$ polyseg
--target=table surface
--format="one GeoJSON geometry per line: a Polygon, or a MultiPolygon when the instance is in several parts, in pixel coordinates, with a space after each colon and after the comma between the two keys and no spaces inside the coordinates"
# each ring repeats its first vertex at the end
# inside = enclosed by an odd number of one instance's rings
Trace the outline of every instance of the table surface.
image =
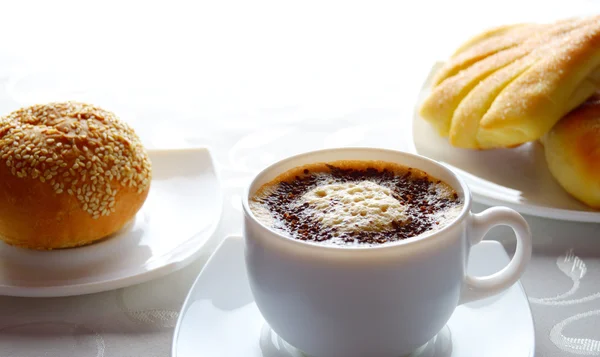
{"type": "MultiPolygon", "coordinates": [[[[134,126],[149,148],[210,147],[223,180],[225,206],[220,227],[204,250],[202,257],[187,267],[161,279],[115,291],[76,297],[44,299],[0,297],[0,356],[169,357],[173,329],[186,293],[212,250],[225,236],[241,232],[240,192],[257,170],[285,156],[313,149],[349,145],[369,145],[403,150],[411,140],[408,128],[418,91],[433,62],[448,55],[459,43],[485,27],[512,22],[553,20],[562,17],[600,12],[600,1],[526,1],[506,0],[501,2],[451,1],[388,2],[292,1],[210,2],[67,1],[2,3],[0,14],[0,112],[4,113],[25,105],[54,100],[77,99],[95,102],[119,113],[134,126]]],[[[600,356],[600,226],[527,217],[534,235],[534,257],[522,280],[530,299],[536,325],[537,356],[600,356]]],[[[486,238],[500,240],[510,253],[514,248],[513,236],[505,229],[493,229],[486,238]]]]}

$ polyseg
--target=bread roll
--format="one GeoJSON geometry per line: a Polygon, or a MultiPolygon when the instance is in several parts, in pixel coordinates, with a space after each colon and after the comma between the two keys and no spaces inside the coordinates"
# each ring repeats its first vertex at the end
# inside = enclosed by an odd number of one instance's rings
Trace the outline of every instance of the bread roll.
{"type": "Polygon", "coordinates": [[[520,25],[497,31],[469,43],[444,65],[435,79],[431,93],[422,104],[420,111],[421,116],[435,127],[442,136],[447,136],[452,146],[474,149],[487,149],[511,147],[538,139],[548,132],[560,118],[589,98],[600,84],[600,14],[580,19],[570,19],[547,25],[520,25]]]}
{"type": "Polygon", "coordinates": [[[150,188],[151,172],[151,163],[139,139],[133,130],[112,113],[92,105],[74,102],[36,105],[18,110],[0,118],[0,238],[10,244],[33,249],[49,249],[75,247],[88,244],[115,233],[134,217],[145,201],[150,188]]]}
{"type": "Polygon", "coordinates": [[[546,158],[550,171],[563,188],[580,201],[593,208],[600,209],[600,92],[584,104],[560,120],[557,124],[542,140],[544,145],[546,158]]]}

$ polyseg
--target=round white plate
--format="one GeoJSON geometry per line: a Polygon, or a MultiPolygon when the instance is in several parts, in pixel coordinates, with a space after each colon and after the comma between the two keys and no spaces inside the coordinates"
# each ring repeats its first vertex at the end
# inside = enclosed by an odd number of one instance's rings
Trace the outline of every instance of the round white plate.
{"type": "Polygon", "coordinates": [[[218,225],[222,206],[222,196],[211,156],[207,149],[188,149],[180,150],[151,151],[150,156],[153,166],[153,179],[149,195],[144,205],[130,224],[115,236],[91,245],[78,248],[49,251],[36,251],[19,248],[0,243],[0,295],[32,297],[53,297],[85,294],[116,289],[151,280],[181,268],[194,259],[218,225]]]}
{"type": "Polygon", "coordinates": [[[505,205],[525,214],[555,219],[585,222],[600,222],[600,212],[592,210],[569,195],[556,181],[547,168],[542,145],[536,142],[526,144],[514,149],[506,149],[479,151],[455,148],[450,145],[445,138],[440,137],[429,124],[418,115],[418,107],[429,92],[431,78],[442,63],[438,63],[433,68],[420,93],[415,112],[412,129],[415,152],[448,165],[464,178],[472,191],[474,200],[487,205],[505,205]]]}

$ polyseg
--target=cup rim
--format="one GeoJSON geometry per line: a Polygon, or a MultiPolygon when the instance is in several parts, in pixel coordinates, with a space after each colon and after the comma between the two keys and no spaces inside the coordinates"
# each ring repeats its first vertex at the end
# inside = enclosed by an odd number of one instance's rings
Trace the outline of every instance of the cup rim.
{"type": "MultiPolygon", "coordinates": [[[[311,247],[319,249],[353,252],[356,251],[360,252],[395,248],[401,246],[413,245],[443,234],[452,229],[461,222],[470,211],[471,203],[472,199],[470,190],[463,178],[445,165],[437,161],[427,157],[409,152],[391,149],[368,147],[340,147],[336,148],[330,148],[307,151],[284,158],[273,163],[267,166],[254,175],[250,183],[246,185],[242,198],[242,208],[245,215],[261,228],[276,236],[278,240],[283,240],[290,243],[307,248],[311,247]],[[316,154],[332,152],[347,151],[354,151],[357,150],[375,152],[385,152],[393,154],[400,154],[412,157],[418,160],[425,161],[436,166],[451,175],[459,184],[462,190],[463,206],[460,213],[449,223],[437,230],[424,233],[417,236],[379,245],[351,247],[332,245],[326,245],[315,242],[296,239],[289,237],[266,225],[255,216],[249,206],[250,196],[250,189],[258,178],[262,176],[265,172],[285,163],[304,157],[316,154]]],[[[447,183],[449,185],[456,190],[456,188],[447,183]]]]}

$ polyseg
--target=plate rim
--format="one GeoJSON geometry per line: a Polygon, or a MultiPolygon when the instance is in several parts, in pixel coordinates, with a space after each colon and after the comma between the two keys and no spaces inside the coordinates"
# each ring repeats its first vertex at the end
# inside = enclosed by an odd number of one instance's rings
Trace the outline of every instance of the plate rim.
{"type": "MultiPolygon", "coordinates": [[[[428,157],[449,168],[456,174],[463,177],[472,194],[473,200],[478,203],[490,206],[503,205],[513,209],[520,213],[533,216],[563,221],[587,223],[600,223],[600,211],[596,212],[551,207],[526,203],[514,203],[502,199],[489,196],[478,189],[479,187],[466,175],[461,174],[462,170],[444,161],[440,161],[434,158],[428,157]]],[[[436,60],[432,65],[419,90],[416,102],[413,108],[413,114],[409,124],[411,139],[408,146],[411,152],[418,155],[425,156],[418,152],[416,144],[415,122],[420,119],[418,109],[423,99],[423,92],[429,88],[432,79],[437,70],[443,65],[444,61],[436,60]]]]}
{"type": "Polygon", "coordinates": [[[191,148],[147,149],[147,153],[162,155],[171,152],[181,153],[182,152],[194,152],[203,153],[208,161],[210,169],[214,175],[219,199],[216,203],[218,210],[218,214],[216,218],[206,230],[207,240],[194,251],[175,260],[148,270],[128,275],[127,276],[69,285],[33,287],[8,286],[0,286],[0,296],[13,297],[44,298],[78,296],[111,291],[136,285],[163,277],[169,274],[181,269],[190,264],[198,258],[203,253],[202,249],[206,244],[214,235],[222,219],[224,203],[224,194],[222,189],[222,185],[216,163],[209,147],[189,147],[191,148]]]}
{"type": "MultiPolygon", "coordinates": [[[[179,315],[176,322],[171,341],[171,357],[185,357],[183,356],[178,356],[178,340],[181,332],[183,319],[185,318],[186,312],[189,308],[194,293],[198,287],[198,285],[206,270],[216,257],[218,257],[224,245],[231,241],[238,242],[242,244],[245,250],[245,243],[242,235],[231,234],[227,236],[218,244],[197,275],[189,289],[182,305],[179,311],[179,315]]],[[[536,333],[535,321],[531,307],[531,303],[520,279],[514,285],[518,288],[524,300],[528,312],[527,319],[527,325],[530,337],[528,339],[530,342],[528,357],[534,357],[536,348],[536,333]]],[[[496,240],[483,240],[477,244],[495,246],[501,249],[502,253],[510,260],[510,257],[502,243],[496,240]]],[[[251,302],[254,303],[254,297],[251,302]]]]}

